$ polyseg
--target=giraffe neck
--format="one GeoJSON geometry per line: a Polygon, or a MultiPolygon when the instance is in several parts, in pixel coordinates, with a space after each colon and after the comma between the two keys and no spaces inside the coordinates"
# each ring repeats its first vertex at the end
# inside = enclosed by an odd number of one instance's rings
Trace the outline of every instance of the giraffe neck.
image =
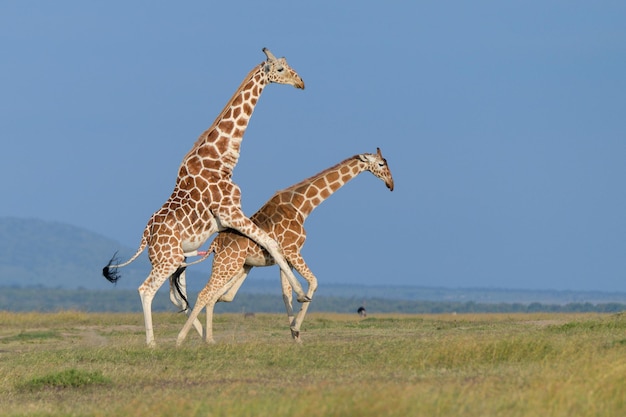
{"type": "MultiPolygon", "coordinates": [[[[349,181],[367,169],[367,165],[361,161],[357,154],[333,166],[286,189],[282,192],[278,192],[277,195],[282,194],[289,195],[291,205],[299,211],[304,219],[318,206],[335,192],[349,181]]],[[[289,200],[282,197],[281,202],[289,200]]]]}
{"type": "Polygon", "coordinates": [[[249,121],[260,96],[267,83],[263,70],[265,62],[250,71],[213,123],[210,128],[203,132],[183,160],[179,174],[179,180],[187,174],[192,175],[218,175],[222,177],[230,177],[239,157],[241,142],[249,121]]]}

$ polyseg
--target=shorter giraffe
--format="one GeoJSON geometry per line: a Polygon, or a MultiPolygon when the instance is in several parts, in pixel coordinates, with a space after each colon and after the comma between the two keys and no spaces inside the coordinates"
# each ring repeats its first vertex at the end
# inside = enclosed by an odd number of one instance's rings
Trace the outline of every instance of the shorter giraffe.
{"type": "MultiPolygon", "coordinates": [[[[349,181],[364,171],[369,171],[384,182],[392,192],[395,185],[387,163],[378,148],[376,154],[358,154],[303,181],[278,192],[260,209],[250,219],[278,242],[288,262],[309,284],[309,294],[313,293],[317,287],[317,280],[303,259],[300,252],[306,238],[304,223],[307,217],[318,205],[349,181]]],[[[214,254],[212,273],[208,283],[199,294],[195,305],[177,339],[177,346],[181,345],[201,310],[206,306],[207,314],[204,338],[206,342],[213,342],[212,327],[212,319],[215,303],[219,301],[231,302],[252,267],[274,265],[274,259],[260,246],[237,231],[227,230],[219,233],[210,246],[205,255],[214,254]]],[[[300,327],[310,303],[303,304],[295,319],[292,304],[292,287],[281,270],[281,280],[284,300],[293,339],[300,343],[300,327]]]]}

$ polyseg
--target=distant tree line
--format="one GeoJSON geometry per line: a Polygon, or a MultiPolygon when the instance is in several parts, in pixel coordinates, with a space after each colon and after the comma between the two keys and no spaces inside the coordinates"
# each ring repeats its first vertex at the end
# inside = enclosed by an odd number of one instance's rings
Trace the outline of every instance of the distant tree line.
{"type": "MultiPolygon", "coordinates": [[[[479,303],[471,301],[462,302],[406,300],[397,300],[382,298],[359,298],[320,296],[315,297],[309,311],[345,313],[356,313],[359,307],[364,305],[369,315],[379,313],[431,314],[456,313],[523,313],[546,312],[589,312],[612,313],[626,311],[626,304],[612,302],[594,304],[586,302],[577,302],[565,304],[519,303],[479,303]]],[[[141,312],[141,306],[138,294],[135,290],[107,290],[55,289],[35,287],[31,288],[17,288],[1,287],[0,292],[0,310],[18,312],[34,311],[49,312],[64,310],[74,310],[90,312],[141,312]]],[[[285,312],[281,294],[251,293],[239,293],[232,303],[217,303],[215,312],[251,312],[280,313],[285,312]]],[[[168,292],[164,289],[158,293],[153,302],[153,311],[177,311],[170,301],[168,292]]],[[[189,302],[195,303],[195,294],[191,294],[189,302]]]]}

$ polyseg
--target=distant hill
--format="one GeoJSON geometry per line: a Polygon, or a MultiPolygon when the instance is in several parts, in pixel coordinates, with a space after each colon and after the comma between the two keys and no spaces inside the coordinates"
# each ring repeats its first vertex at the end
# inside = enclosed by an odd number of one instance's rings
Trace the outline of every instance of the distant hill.
{"type": "MultiPolygon", "coordinates": [[[[21,288],[39,287],[64,290],[135,290],[150,272],[150,265],[145,253],[134,263],[121,270],[122,278],[115,286],[101,276],[102,268],[116,251],[121,260],[127,260],[137,249],[120,246],[115,240],[69,224],[11,217],[0,217],[0,287],[21,288]]],[[[380,299],[408,301],[418,300],[435,302],[518,303],[529,304],[535,302],[549,304],[586,303],[626,303],[626,293],[522,290],[473,288],[448,288],[405,286],[369,286],[331,283],[318,276],[320,282],[316,297],[337,297],[358,304],[366,300],[380,299]]],[[[240,290],[241,294],[266,294],[277,295],[280,301],[280,287],[277,267],[255,269],[240,290]]],[[[187,280],[191,301],[195,300],[195,293],[204,286],[209,276],[210,264],[210,259],[203,268],[195,267],[188,269],[187,280]]],[[[167,296],[167,283],[160,292],[167,296]]]]}
{"type": "MultiPolygon", "coordinates": [[[[135,249],[123,247],[116,241],[81,228],[62,223],[10,217],[0,217],[0,286],[11,287],[25,287],[38,286],[50,288],[84,289],[110,289],[114,286],[101,275],[102,268],[116,251],[123,257],[132,255],[135,249]]],[[[149,263],[145,254],[140,259],[123,270],[124,277],[117,285],[124,288],[136,288],[145,278],[149,270],[149,263]]]]}

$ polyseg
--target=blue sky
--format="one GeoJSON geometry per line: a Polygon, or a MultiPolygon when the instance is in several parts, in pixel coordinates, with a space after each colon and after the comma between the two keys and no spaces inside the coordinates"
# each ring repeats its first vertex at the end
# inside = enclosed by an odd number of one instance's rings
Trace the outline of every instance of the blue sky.
{"type": "MultiPolygon", "coordinates": [[[[265,89],[247,131],[234,177],[243,190],[243,210],[250,215],[277,190],[291,185],[354,154],[382,149],[394,175],[396,189],[391,193],[369,173],[362,174],[323,203],[307,220],[308,238],[303,253],[320,282],[462,287],[626,291],[626,3],[617,1],[333,2],[148,2],[21,1],[0,3],[0,132],[3,148],[0,158],[1,216],[33,217],[78,225],[135,248],[148,218],[169,197],[181,159],[217,115],[249,70],[264,59],[263,46],[286,58],[307,83],[304,91],[276,84],[265,89]]],[[[253,270],[250,278],[279,276],[276,267],[253,270]]],[[[103,265],[111,254],[102,253],[103,265]]]]}

